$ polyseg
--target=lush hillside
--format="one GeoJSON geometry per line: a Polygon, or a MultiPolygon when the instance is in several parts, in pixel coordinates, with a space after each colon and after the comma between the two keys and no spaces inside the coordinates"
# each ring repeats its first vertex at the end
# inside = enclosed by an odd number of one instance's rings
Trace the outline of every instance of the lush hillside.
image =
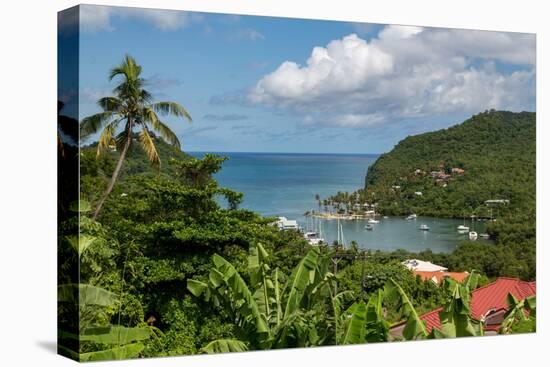
{"type": "MultiPolygon", "coordinates": [[[[89,174],[93,175],[97,174],[97,170],[103,171],[103,173],[111,173],[119,157],[119,153],[115,150],[105,152],[96,158],[97,146],[97,142],[93,143],[81,149],[81,171],[82,176],[89,174]]],[[[139,144],[132,144],[125,161],[121,175],[122,177],[137,174],[150,172],[154,171],[146,155],[139,144]]],[[[181,150],[167,143],[163,140],[157,137],[153,136],[153,140],[161,159],[161,173],[173,174],[173,167],[170,163],[171,159],[185,160],[190,156],[181,150]]],[[[135,143],[138,136],[133,138],[135,143]]]]}
{"type": "Polygon", "coordinates": [[[516,113],[492,110],[474,116],[461,124],[446,129],[408,137],[397,144],[393,150],[383,155],[369,168],[366,178],[366,191],[362,194],[370,201],[377,201],[380,211],[389,214],[401,215],[413,212],[420,214],[439,216],[490,215],[490,210],[484,202],[491,199],[503,199],[511,201],[509,205],[501,205],[493,210],[495,215],[518,210],[530,212],[534,211],[536,175],[535,142],[536,134],[535,113],[526,112],[516,113]]]}
{"type": "MultiPolygon", "coordinates": [[[[159,175],[167,177],[171,177],[175,175],[175,168],[172,160],[187,160],[190,156],[179,149],[166,143],[165,141],[157,137],[152,137],[161,160],[160,172],[157,172],[152,166],[139,144],[133,144],[130,148],[124,163],[119,179],[119,185],[117,185],[117,190],[125,190],[128,183],[128,179],[137,175],[155,177],[159,175]]],[[[81,193],[82,198],[88,200],[94,205],[103,191],[106,187],[119,157],[119,153],[115,150],[103,152],[100,156],[97,156],[97,143],[93,143],[81,149],[80,155],[81,193]]]]}

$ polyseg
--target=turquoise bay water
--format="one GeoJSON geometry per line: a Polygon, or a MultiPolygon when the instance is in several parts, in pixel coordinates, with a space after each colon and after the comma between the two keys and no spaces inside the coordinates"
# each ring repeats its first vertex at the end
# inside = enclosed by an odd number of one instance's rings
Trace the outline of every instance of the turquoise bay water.
{"type": "MultiPolygon", "coordinates": [[[[364,186],[364,178],[368,168],[376,159],[377,155],[343,154],[256,153],[218,153],[229,158],[216,176],[220,185],[244,193],[244,200],[241,207],[255,211],[265,216],[284,216],[290,219],[296,219],[303,228],[314,227],[319,229],[319,223],[302,216],[307,211],[319,209],[315,197],[316,193],[325,198],[339,191],[353,191],[364,186]]],[[[467,235],[459,234],[455,228],[464,221],[453,219],[419,217],[417,220],[407,221],[400,217],[380,218],[380,223],[375,225],[373,231],[365,231],[366,220],[341,221],[346,242],[354,240],[363,248],[387,250],[404,249],[416,252],[431,248],[434,252],[451,252],[461,240],[467,239],[467,235]],[[428,224],[430,231],[418,231],[419,224],[428,224]]],[[[320,225],[323,237],[329,243],[337,239],[337,220],[321,220],[320,225]]],[[[467,223],[471,227],[475,226],[477,233],[484,233],[483,222],[467,223]]],[[[200,157],[205,153],[195,152],[189,154],[200,157]]]]}

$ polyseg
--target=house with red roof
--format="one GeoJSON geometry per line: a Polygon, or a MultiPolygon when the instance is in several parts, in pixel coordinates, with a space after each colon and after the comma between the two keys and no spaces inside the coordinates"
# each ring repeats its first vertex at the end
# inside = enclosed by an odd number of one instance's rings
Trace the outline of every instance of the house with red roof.
{"type": "MultiPolygon", "coordinates": [[[[483,322],[484,326],[485,335],[493,335],[497,334],[508,308],[507,297],[510,292],[518,301],[536,294],[536,281],[528,282],[513,278],[500,277],[495,281],[485,286],[475,289],[472,293],[470,308],[472,318],[483,322]]],[[[439,314],[443,309],[442,307],[419,316],[426,324],[427,331],[430,332],[433,328],[440,329],[441,325],[439,314]]],[[[395,339],[401,337],[406,322],[402,322],[391,328],[390,333],[395,339]]]]}

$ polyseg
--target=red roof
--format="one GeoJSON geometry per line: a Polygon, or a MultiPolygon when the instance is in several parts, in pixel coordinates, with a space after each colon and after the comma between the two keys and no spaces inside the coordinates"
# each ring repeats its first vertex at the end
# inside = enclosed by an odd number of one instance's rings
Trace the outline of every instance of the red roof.
{"type": "MultiPolygon", "coordinates": [[[[510,293],[520,300],[536,294],[536,282],[527,282],[514,278],[509,278],[501,277],[494,282],[482,287],[476,289],[472,292],[471,309],[471,316],[478,321],[490,311],[508,310],[507,295],[510,293]]],[[[440,329],[441,325],[439,317],[439,313],[443,308],[436,309],[419,317],[426,322],[427,331],[430,332],[433,327],[440,329]]]]}

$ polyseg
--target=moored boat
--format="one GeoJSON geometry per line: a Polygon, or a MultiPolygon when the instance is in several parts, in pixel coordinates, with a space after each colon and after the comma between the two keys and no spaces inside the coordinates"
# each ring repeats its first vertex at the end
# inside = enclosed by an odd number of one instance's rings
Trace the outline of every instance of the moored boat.
{"type": "Polygon", "coordinates": [[[419,228],[419,230],[427,231],[429,230],[429,226],[425,224],[421,224],[419,228]]]}

